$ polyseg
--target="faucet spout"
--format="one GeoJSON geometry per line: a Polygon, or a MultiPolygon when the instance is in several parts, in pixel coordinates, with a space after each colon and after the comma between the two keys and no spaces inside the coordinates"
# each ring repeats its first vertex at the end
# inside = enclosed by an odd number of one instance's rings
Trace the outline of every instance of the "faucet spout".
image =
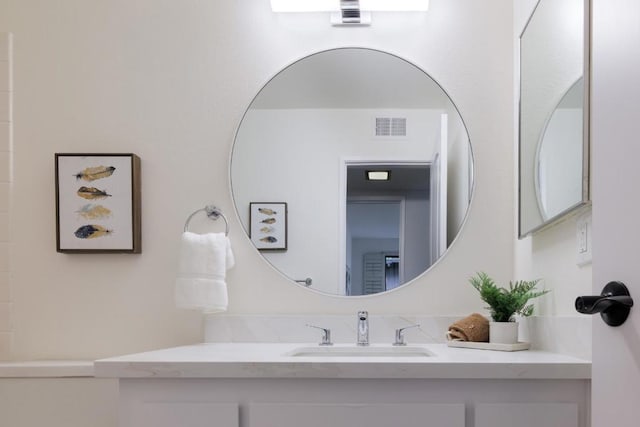
{"type": "Polygon", "coordinates": [[[357,317],[358,315],[357,328],[357,346],[369,346],[369,334],[368,311],[359,311],[357,317]]]}

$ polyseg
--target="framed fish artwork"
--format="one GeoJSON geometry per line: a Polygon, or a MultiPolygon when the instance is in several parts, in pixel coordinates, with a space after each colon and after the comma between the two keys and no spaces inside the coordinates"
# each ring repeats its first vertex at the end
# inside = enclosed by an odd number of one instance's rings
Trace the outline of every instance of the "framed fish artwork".
{"type": "Polygon", "coordinates": [[[140,178],[140,158],[134,154],[103,154],[55,153],[56,232],[57,252],[68,253],[141,253],[140,178]]]}
{"type": "Polygon", "coordinates": [[[263,251],[270,250],[277,250],[282,251],[287,250],[287,203],[281,202],[250,202],[250,237],[252,242],[256,248],[263,251]]]}

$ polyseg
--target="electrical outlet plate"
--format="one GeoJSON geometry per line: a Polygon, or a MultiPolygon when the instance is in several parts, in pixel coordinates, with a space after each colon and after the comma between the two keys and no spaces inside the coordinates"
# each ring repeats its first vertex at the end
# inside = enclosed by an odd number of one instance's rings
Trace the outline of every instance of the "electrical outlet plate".
{"type": "Polygon", "coordinates": [[[576,262],[578,266],[582,266],[590,264],[592,261],[592,215],[590,210],[576,218],[576,242],[577,260],[576,262]]]}

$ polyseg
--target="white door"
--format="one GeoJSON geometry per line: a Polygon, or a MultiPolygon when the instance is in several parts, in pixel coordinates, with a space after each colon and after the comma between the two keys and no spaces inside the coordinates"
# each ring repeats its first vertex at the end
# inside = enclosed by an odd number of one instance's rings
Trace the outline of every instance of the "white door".
{"type": "Polygon", "coordinates": [[[617,280],[624,281],[636,303],[626,323],[619,327],[610,327],[604,324],[597,314],[593,319],[592,427],[636,427],[640,425],[640,2],[636,0],[593,0],[592,99],[591,127],[592,131],[593,229],[593,292],[597,295],[608,281],[617,280]]]}
{"type": "Polygon", "coordinates": [[[430,265],[434,264],[442,255],[447,250],[447,189],[448,184],[447,180],[448,172],[448,118],[447,114],[441,114],[441,135],[440,142],[437,146],[433,155],[433,159],[430,172],[430,232],[431,238],[430,265]]]}

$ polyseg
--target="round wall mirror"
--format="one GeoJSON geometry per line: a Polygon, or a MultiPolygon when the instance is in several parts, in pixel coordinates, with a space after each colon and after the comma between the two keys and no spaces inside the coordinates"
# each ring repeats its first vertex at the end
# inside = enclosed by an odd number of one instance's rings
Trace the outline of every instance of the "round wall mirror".
{"type": "Polygon", "coordinates": [[[467,213],[473,186],[473,163],[468,134],[456,107],[438,84],[418,67],[394,55],[365,48],[340,48],[310,55],[285,68],[267,83],[252,101],[241,122],[235,138],[230,169],[233,197],[238,216],[252,242],[266,260],[289,279],[312,290],[342,296],[368,295],[388,291],[403,285],[427,271],[445,252],[459,232],[467,213]]]}
{"type": "Polygon", "coordinates": [[[545,222],[561,214],[569,207],[577,206],[582,200],[583,194],[583,152],[584,84],[582,76],[564,95],[547,120],[543,134],[539,142],[535,162],[536,166],[535,185],[538,206],[541,217],[545,222]]]}

